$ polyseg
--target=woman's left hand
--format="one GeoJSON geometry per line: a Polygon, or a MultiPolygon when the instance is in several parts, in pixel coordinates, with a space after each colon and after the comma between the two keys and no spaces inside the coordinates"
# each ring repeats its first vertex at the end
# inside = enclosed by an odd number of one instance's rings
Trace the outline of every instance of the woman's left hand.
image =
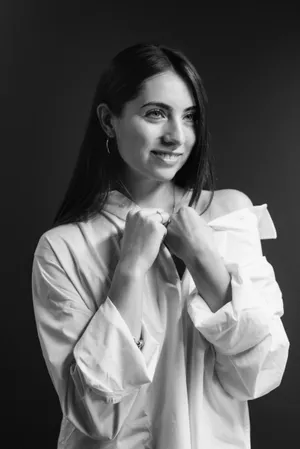
{"type": "Polygon", "coordinates": [[[177,213],[171,216],[171,220],[167,228],[167,234],[164,240],[170,251],[178,257],[183,260],[193,279],[198,291],[213,312],[217,311],[224,305],[231,300],[230,276],[219,253],[214,240],[213,231],[202,217],[192,208],[187,206],[182,206],[177,213]]]}
{"type": "Polygon", "coordinates": [[[171,216],[171,220],[167,228],[167,234],[164,240],[164,242],[168,247],[171,253],[175,254],[178,258],[182,259],[187,266],[196,258],[200,259],[204,258],[208,253],[215,252],[216,249],[213,237],[213,232],[206,222],[192,207],[186,206],[182,206],[177,212],[171,216]]]}

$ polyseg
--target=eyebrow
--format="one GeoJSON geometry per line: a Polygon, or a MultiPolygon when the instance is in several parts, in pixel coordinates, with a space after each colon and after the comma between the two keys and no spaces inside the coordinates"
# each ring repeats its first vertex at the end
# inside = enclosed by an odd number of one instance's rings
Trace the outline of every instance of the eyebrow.
{"type": "MultiPolygon", "coordinates": [[[[172,107],[162,102],[147,102],[149,103],[145,103],[141,108],[143,108],[147,106],[155,106],[163,108],[170,111],[171,109],[172,111],[172,107]]],[[[196,106],[190,106],[184,110],[184,112],[191,111],[192,111],[196,110],[196,106]]]]}

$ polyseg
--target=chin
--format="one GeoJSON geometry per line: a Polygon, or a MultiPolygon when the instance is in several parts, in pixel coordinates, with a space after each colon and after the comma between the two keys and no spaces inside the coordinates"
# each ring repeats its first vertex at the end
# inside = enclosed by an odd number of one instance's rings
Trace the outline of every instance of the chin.
{"type": "Polygon", "coordinates": [[[177,174],[178,170],[170,169],[168,170],[164,170],[156,171],[152,174],[151,178],[152,178],[158,181],[163,182],[171,181],[175,176],[177,174]]]}

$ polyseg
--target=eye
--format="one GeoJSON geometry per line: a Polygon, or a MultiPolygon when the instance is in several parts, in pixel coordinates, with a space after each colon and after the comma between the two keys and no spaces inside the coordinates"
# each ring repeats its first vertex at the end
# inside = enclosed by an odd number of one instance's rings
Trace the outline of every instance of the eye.
{"type": "Polygon", "coordinates": [[[156,119],[164,117],[165,115],[163,111],[159,109],[155,109],[148,111],[146,114],[147,117],[150,117],[156,119]]]}
{"type": "Polygon", "coordinates": [[[196,113],[194,112],[190,112],[192,113],[188,113],[185,117],[187,120],[195,123],[197,120],[196,113]]]}

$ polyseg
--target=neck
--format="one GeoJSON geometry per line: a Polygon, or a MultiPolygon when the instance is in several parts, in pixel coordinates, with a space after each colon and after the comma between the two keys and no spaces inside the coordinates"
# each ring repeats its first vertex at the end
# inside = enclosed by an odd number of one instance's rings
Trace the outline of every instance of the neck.
{"type": "Polygon", "coordinates": [[[174,205],[174,189],[175,187],[172,181],[162,182],[157,182],[150,180],[143,180],[137,181],[136,179],[134,183],[127,180],[122,180],[118,188],[124,195],[128,197],[142,208],[160,208],[164,209],[167,213],[172,213],[174,205]]]}

